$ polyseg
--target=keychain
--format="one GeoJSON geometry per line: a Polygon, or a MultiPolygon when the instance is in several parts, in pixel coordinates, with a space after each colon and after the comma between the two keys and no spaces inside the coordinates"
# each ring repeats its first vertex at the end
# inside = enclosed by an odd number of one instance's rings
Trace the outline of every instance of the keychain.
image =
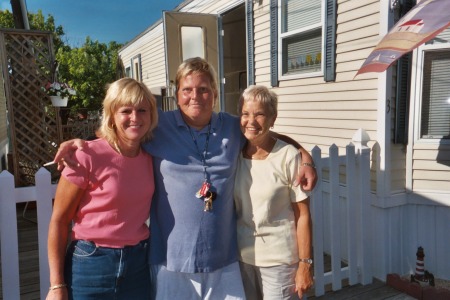
{"type": "Polygon", "coordinates": [[[207,181],[205,180],[202,185],[198,192],[197,192],[195,196],[200,199],[201,198],[206,196],[210,188],[211,184],[207,181]]]}

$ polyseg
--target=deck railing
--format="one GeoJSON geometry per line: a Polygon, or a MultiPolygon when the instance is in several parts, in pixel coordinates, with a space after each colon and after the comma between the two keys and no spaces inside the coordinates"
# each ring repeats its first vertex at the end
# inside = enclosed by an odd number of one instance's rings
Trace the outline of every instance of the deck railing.
{"type": "MultiPolygon", "coordinates": [[[[371,254],[370,243],[371,236],[367,217],[370,213],[370,150],[367,146],[368,137],[363,130],[359,130],[353,138],[353,142],[348,145],[345,150],[345,155],[340,156],[338,147],[334,145],[330,147],[327,155],[323,155],[321,149],[315,147],[312,152],[318,174],[320,179],[311,195],[313,228],[315,289],[314,294],[319,296],[324,294],[327,285],[331,284],[331,290],[336,291],[342,289],[342,281],[346,279],[351,286],[358,283],[367,284],[372,282],[373,275],[370,263],[371,254]],[[331,258],[331,270],[325,268],[324,254],[331,258]]],[[[40,293],[41,299],[45,299],[48,290],[49,276],[47,249],[48,228],[52,210],[52,200],[55,194],[56,185],[51,183],[51,175],[45,168],[41,168],[35,175],[36,186],[14,188],[14,176],[5,170],[0,175],[0,208],[1,256],[3,292],[3,299],[20,299],[18,244],[16,204],[32,201],[36,201],[38,226],[40,293]]]]}

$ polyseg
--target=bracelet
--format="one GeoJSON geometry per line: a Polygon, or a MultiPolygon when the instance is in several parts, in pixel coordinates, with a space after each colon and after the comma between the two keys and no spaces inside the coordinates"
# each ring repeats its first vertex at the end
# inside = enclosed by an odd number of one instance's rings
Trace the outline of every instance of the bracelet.
{"type": "Polygon", "coordinates": [[[61,284],[54,285],[49,287],[49,291],[62,288],[67,286],[67,284],[63,283],[61,284]]]}
{"type": "Polygon", "coordinates": [[[309,265],[313,264],[313,259],[311,258],[299,258],[299,262],[309,264],[309,265]]]}
{"type": "Polygon", "coordinates": [[[308,166],[314,168],[315,168],[315,165],[312,163],[308,163],[304,162],[306,163],[301,163],[301,166],[308,166]]]}

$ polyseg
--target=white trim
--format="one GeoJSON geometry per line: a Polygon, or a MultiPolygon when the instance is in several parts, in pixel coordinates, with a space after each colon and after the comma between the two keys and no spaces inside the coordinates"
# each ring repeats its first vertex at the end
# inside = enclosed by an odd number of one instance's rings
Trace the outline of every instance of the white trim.
{"type": "Polygon", "coordinates": [[[408,133],[408,141],[406,157],[406,179],[405,186],[406,190],[412,192],[413,188],[413,179],[412,175],[413,163],[413,156],[414,146],[416,139],[417,118],[414,117],[417,115],[418,106],[417,101],[418,103],[417,95],[421,94],[420,93],[421,87],[420,83],[421,81],[421,74],[422,66],[420,61],[418,58],[420,52],[416,48],[412,53],[412,67],[411,77],[410,100],[409,122],[408,133]]]}
{"type": "MultiPolygon", "coordinates": [[[[378,163],[376,171],[376,194],[381,205],[385,205],[386,198],[390,198],[391,188],[391,178],[390,169],[391,165],[390,161],[391,157],[390,137],[391,129],[390,131],[391,120],[390,115],[392,111],[387,105],[393,106],[388,102],[392,101],[392,68],[388,68],[385,72],[379,73],[378,78],[377,114],[377,141],[379,145],[379,150],[377,160],[378,163]]],[[[387,34],[393,19],[393,16],[389,8],[389,0],[382,0],[380,3],[380,36],[387,34]]]]}
{"type": "Polygon", "coordinates": [[[441,206],[445,206],[450,207],[450,192],[444,193],[446,192],[439,192],[427,190],[415,190],[414,193],[408,194],[408,204],[428,205],[441,206]]]}
{"type": "Polygon", "coordinates": [[[412,116],[415,124],[414,139],[414,144],[450,144],[450,140],[446,139],[425,139],[420,137],[421,119],[422,99],[423,65],[424,57],[426,52],[430,52],[438,50],[444,50],[446,49],[450,51],[450,43],[442,43],[444,44],[432,45],[422,45],[417,49],[416,56],[416,66],[417,76],[415,84],[416,88],[414,98],[416,102],[415,108],[415,115],[412,116]]]}

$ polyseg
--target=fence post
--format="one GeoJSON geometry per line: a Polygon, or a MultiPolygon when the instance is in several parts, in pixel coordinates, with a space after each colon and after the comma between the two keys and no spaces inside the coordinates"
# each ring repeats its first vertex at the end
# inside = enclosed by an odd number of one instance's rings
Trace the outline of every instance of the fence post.
{"type": "Polygon", "coordinates": [[[40,299],[45,299],[47,295],[49,284],[49,267],[48,262],[47,241],[49,225],[52,212],[52,200],[54,196],[53,187],[51,183],[51,175],[49,171],[42,167],[38,171],[35,175],[36,195],[38,230],[39,263],[40,283],[40,299]]]}
{"type": "Polygon", "coordinates": [[[0,173],[0,219],[1,256],[2,274],[3,299],[20,299],[19,263],[18,250],[17,218],[15,192],[14,178],[7,170],[0,173]]]}

